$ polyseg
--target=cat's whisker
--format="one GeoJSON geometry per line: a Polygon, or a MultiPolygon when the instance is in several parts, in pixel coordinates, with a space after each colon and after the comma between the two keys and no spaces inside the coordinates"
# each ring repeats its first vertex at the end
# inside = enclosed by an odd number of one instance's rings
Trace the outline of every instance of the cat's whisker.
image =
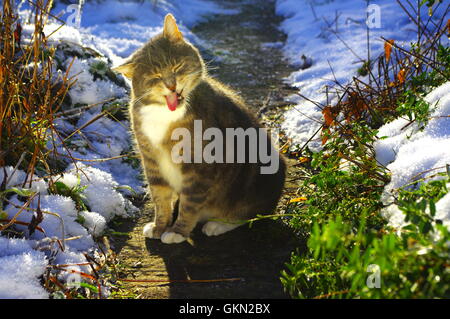
{"type": "Polygon", "coordinates": [[[214,62],[216,62],[214,61],[218,59],[215,57],[210,60],[208,61],[205,61],[205,65],[208,65],[214,62]]]}
{"type": "Polygon", "coordinates": [[[208,67],[210,67],[208,66],[216,62],[217,60],[217,58],[214,58],[210,60],[205,62],[205,66],[208,67]]]}
{"type": "Polygon", "coordinates": [[[152,92],[151,88],[150,90],[140,96],[136,98],[129,102],[133,103],[136,103],[140,101],[144,98],[151,94],[152,92]]]}
{"type": "Polygon", "coordinates": [[[143,99],[145,97],[149,95],[150,93],[151,92],[147,92],[147,93],[135,98],[136,99],[134,99],[129,102],[133,103],[136,103],[143,99]]]}
{"type": "Polygon", "coordinates": [[[199,74],[203,73],[203,70],[198,70],[200,71],[196,71],[188,74],[186,75],[190,77],[191,76],[195,76],[199,74]]]}
{"type": "Polygon", "coordinates": [[[211,66],[207,66],[207,69],[208,71],[220,69],[216,66],[212,67],[211,66]]]}

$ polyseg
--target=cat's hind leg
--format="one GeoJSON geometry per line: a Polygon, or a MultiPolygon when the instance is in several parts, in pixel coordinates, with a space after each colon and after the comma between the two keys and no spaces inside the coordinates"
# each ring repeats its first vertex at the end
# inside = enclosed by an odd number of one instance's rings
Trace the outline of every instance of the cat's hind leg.
{"type": "Polygon", "coordinates": [[[242,223],[229,223],[218,221],[209,221],[204,224],[202,231],[205,235],[210,236],[217,236],[223,234],[236,228],[242,225],[242,223]]]}
{"type": "Polygon", "coordinates": [[[175,243],[180,243],[188,238],[199,220],[207,197],[205,190],[207,190],[207,186],[197,183],[192,187],[186,187],[180,195],[178,216],[174,224],[163,233],[161,237],[161,241],[168,244],[175,243]]]}

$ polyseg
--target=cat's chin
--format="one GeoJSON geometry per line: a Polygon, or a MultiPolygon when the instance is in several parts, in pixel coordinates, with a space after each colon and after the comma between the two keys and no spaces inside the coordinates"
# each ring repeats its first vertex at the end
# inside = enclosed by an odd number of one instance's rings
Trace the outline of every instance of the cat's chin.
{"type": "Polygon", "coordinates": [[[170,109],[166,102],[160,101],[156,103],[153,103],[145,105],[145,107],[150,107],[155,108],[155,107],[168,112],[180,111],[178,110],[183,109],[186,107],[186,103],[184,99],[180,102],[179,102],[175,109],[170,109]]]}

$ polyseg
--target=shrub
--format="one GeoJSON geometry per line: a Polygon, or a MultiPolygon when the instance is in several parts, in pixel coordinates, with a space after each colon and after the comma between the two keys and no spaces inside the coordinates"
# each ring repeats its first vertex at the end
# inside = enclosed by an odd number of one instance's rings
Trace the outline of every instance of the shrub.
{"type": "Polygon", "coordinates": [[[355,231],[340,215],[324,224],[314,223],[308,243],[308,250],[305,256],[293,256],[287,270],[282,272],[282,282],[292,296],[303,298],[315,297],[340,298],[450,298],[450,267],[448,263],[450,234],[447,228],[434,218],[433,209],[434,203],[447,193],[446,183],[450,182],[449,178],[424,184],[416,191],[401,191],[398,201],[399,208],[405,212],[406,220],[411,222],[397,232],[393,230],[378,232],[366,226],[367,215],[363,214],[359,219],[359,228],[355,231]],[[371,275],[375,272],[379,272],[379,287],[370,285],[371,275]]]}
{"type": "Polygon", "coordinates": [[[0,23],[0,166],[15,165],[23,158],[21,168],[27,170],[29,174],[34,173],[36,166],[45,162],[48,155],[46,143],[50,131],[54,131],[53,126],[54,115],[60,107],[71,85],[66,73],[55,81],[53,59],[55,50],[47,45],[46,35],[42,32],[46,17],[51,1],[36,0],[34,16],[34,31],[29,39],[24,39],[20,22],[13,11],[12,0],[4,0],[0,23]]]}
{"type": "MultiPolygon", "coordinates": [[[[387,122],[400,117],[407,117],[411,123],[416,122],[423,127],[427,124],[432,107],[424,100],[424,95],[450,79],[450,50],[440,44],[439,38],[446,32],[445,27],[441,29],[443,18],[434,30],[428,30],[426,39],[412,45],[410,50],[396,46],[394,41],[385,39],[385,53],[375,60],[373,71],[366,67],[370,80],[367,84],[356,78],[350,85],[340,87],[338,104],[334,105],[321,105],[324,121],[321,130],[323,147],[321,151],[313,153],[304,146],[297,146],[296,155],[311,157],[310,164],[302,164],[306,175],[297,192],[307,201],[290,203],[287,212],[292,216],[288,223],[298,233],[308,239],[306,252],[294,252],[281,277],[282,283],[291,296],[299,298],[450,298],[450,267],[448,261],[450,250],[448,229],[435,216],[436,202],[448,193],[449,174],[442,179],[429,182],[421,181],[399,190],[394,204],[405,214],[405,225],[399,229],[393,229],[382,216],[381,194],[389,179],[388,170],[376,161],[372,145],[377,137],[377,128],[387,122]]],[[[434,2],[422,1],[421,5],[434,2]]],[[[419,34],[424,27],[420,24],[419,34]]]]}

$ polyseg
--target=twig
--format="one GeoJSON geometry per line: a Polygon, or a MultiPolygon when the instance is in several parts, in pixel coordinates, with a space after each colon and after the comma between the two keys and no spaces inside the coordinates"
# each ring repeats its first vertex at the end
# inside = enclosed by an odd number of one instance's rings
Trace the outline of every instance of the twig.
{"type": "Polygon", "coordinates": [[[351,291],[349,290],[342,290],[344,291],[333,292],[326,294],[320,295],[313,298],[314,299],[321,299],[330,297],[336,295],[345,294],[351,291]]]}
{"type": "Polygon", "coordinates": [[[56,154],[63,157],[67,157],[78,161],[85,162],[104,162],[117,159],[135,157],[133,158],[138,158],[138,156],[136,155],[131,155],[127,154],[119,155],[114,157],[95,159],[83,159],[63,154],[57,152],[56,154]]]}
{"type": "MultiPolygon", "coordinates": [[[[66,242],[65,235],[65,228],[64,221],[60,215],[56,213],[44,210],[41,210],[42,213],[50,215],[57,217],[60,221],[61,229],[61,233],[62,239],[61,237],[62,245],[62,251],[65,251],[65,240],[66,242]]],[[[28,206],[34,198],[38,193],[34,193],[30,198],[23,206],[18,205],[7,199],[3,199],[11,205],[16,208],[19,208],[20,210],[13,219],[17,217],[21,211],[25,210],[28,211],[36,212],[36,209],[30,208],[28,206]]],[[[2,230],[1,228],[0,231],[2,230]]]]}
{"type": "Polygon", "coordinates": [[[8,185],[18,168],[23,160],[25,156],[25,152],[23,152],[18,162],[14,168],[12,173],[11,174],[8,178],[6,182],[6,185],[8,185]]]}
{"type": "MultiPolygon", "coordinates": [[[[420,60],[429,66],[434,70],[443,76],[445,79],[450,80],[440,69],[435,67],[426,60],[430,60],[424,56],[419,56],[411,52],[400,47],[394,43],[394,44],[391,45],[393,46],[400,51],[408,55],[410,55],[420,60]]],[[[381,38],[386,42],[389,41],[386,39],[382,36],[381,38]]],[[[435,61],[431,61],[434,63],[440,65],[435,61]]]]}
{"type": "MultiPolygon", "coordinates": [[[[9,219],[0,219],[0,223],[8,223],[17,224],[23,226],[28,226],[31,224],[29,223],[20,221],[9,219]]],[[[45,230],[39,226],[36,226],[36,229],[42,233],[45,234],[45,230]]]]}
{"type": "Polygon", "coordinates": [[[55,114],[54,113],[55,118],[61,117],[65,117],[66,118],[68,116],[72,117],[81,114],[81,112],[88,110],[96,106],[103,104],[105,104],[114,100],[116,98],[111,98],[100,102],[84,106],[71,109],[66,111],[62,111],[55,114]]]}
{"type": "Polygon", "coordinates": [[[257,113],[257,117],[258,117],[267,109],[269,104],[271,100],[271,96],[273,92],[273,90],[270,90],[263,104],[259,109],[257,113]]]}
{"type": "Polygon", "coordinates": [[[312,139],[314,139],[317,134],[323,129],[324,125],[323,123],[316,131],[304,144],[299,151],[300,154],[302,154],[302,152],[306,147],[312,139]]]}
{"type": "Polygon", "coordinates": [[[232,278],[216,279],[212,279],[208,280],[202,279],[197,280],[193,279],[189,280],[188,279],[184,280],[169,280],[171,279],[163,280],[139,279],[135,279],[119,278],[118,281],[132,282],[141,283],[208,283],[223,282],[244,281],[244,279],[242,278],[232,278]]]}
{"type": "MultiPolygon", "coordinates": [[[[368,25],[366,22],[366,32],[367,50],[367,58],[368,68],[370,71],[371,67],[371,63],[370,46],[370,30],[368,25]]],[[[366,0],[366,4],[368,8],[371,0],[366,0]]],[[[366,15],[366,16],[367,21],[369,17],[369,13],[367,10],[366,15]]],[[[369,75],[369,84],[371,84],[371,78],[369,75]]]]}
{"type": "Polygon", "coordinates": [[[31,202],[37,195],[37,193],[34,193],[21,208],[19,205],[19,210],[7,224],[5,225],[0,226],[0,231],[3,231],[9,227],[16,222],[17,217],[29,206],[31,202]]]}

